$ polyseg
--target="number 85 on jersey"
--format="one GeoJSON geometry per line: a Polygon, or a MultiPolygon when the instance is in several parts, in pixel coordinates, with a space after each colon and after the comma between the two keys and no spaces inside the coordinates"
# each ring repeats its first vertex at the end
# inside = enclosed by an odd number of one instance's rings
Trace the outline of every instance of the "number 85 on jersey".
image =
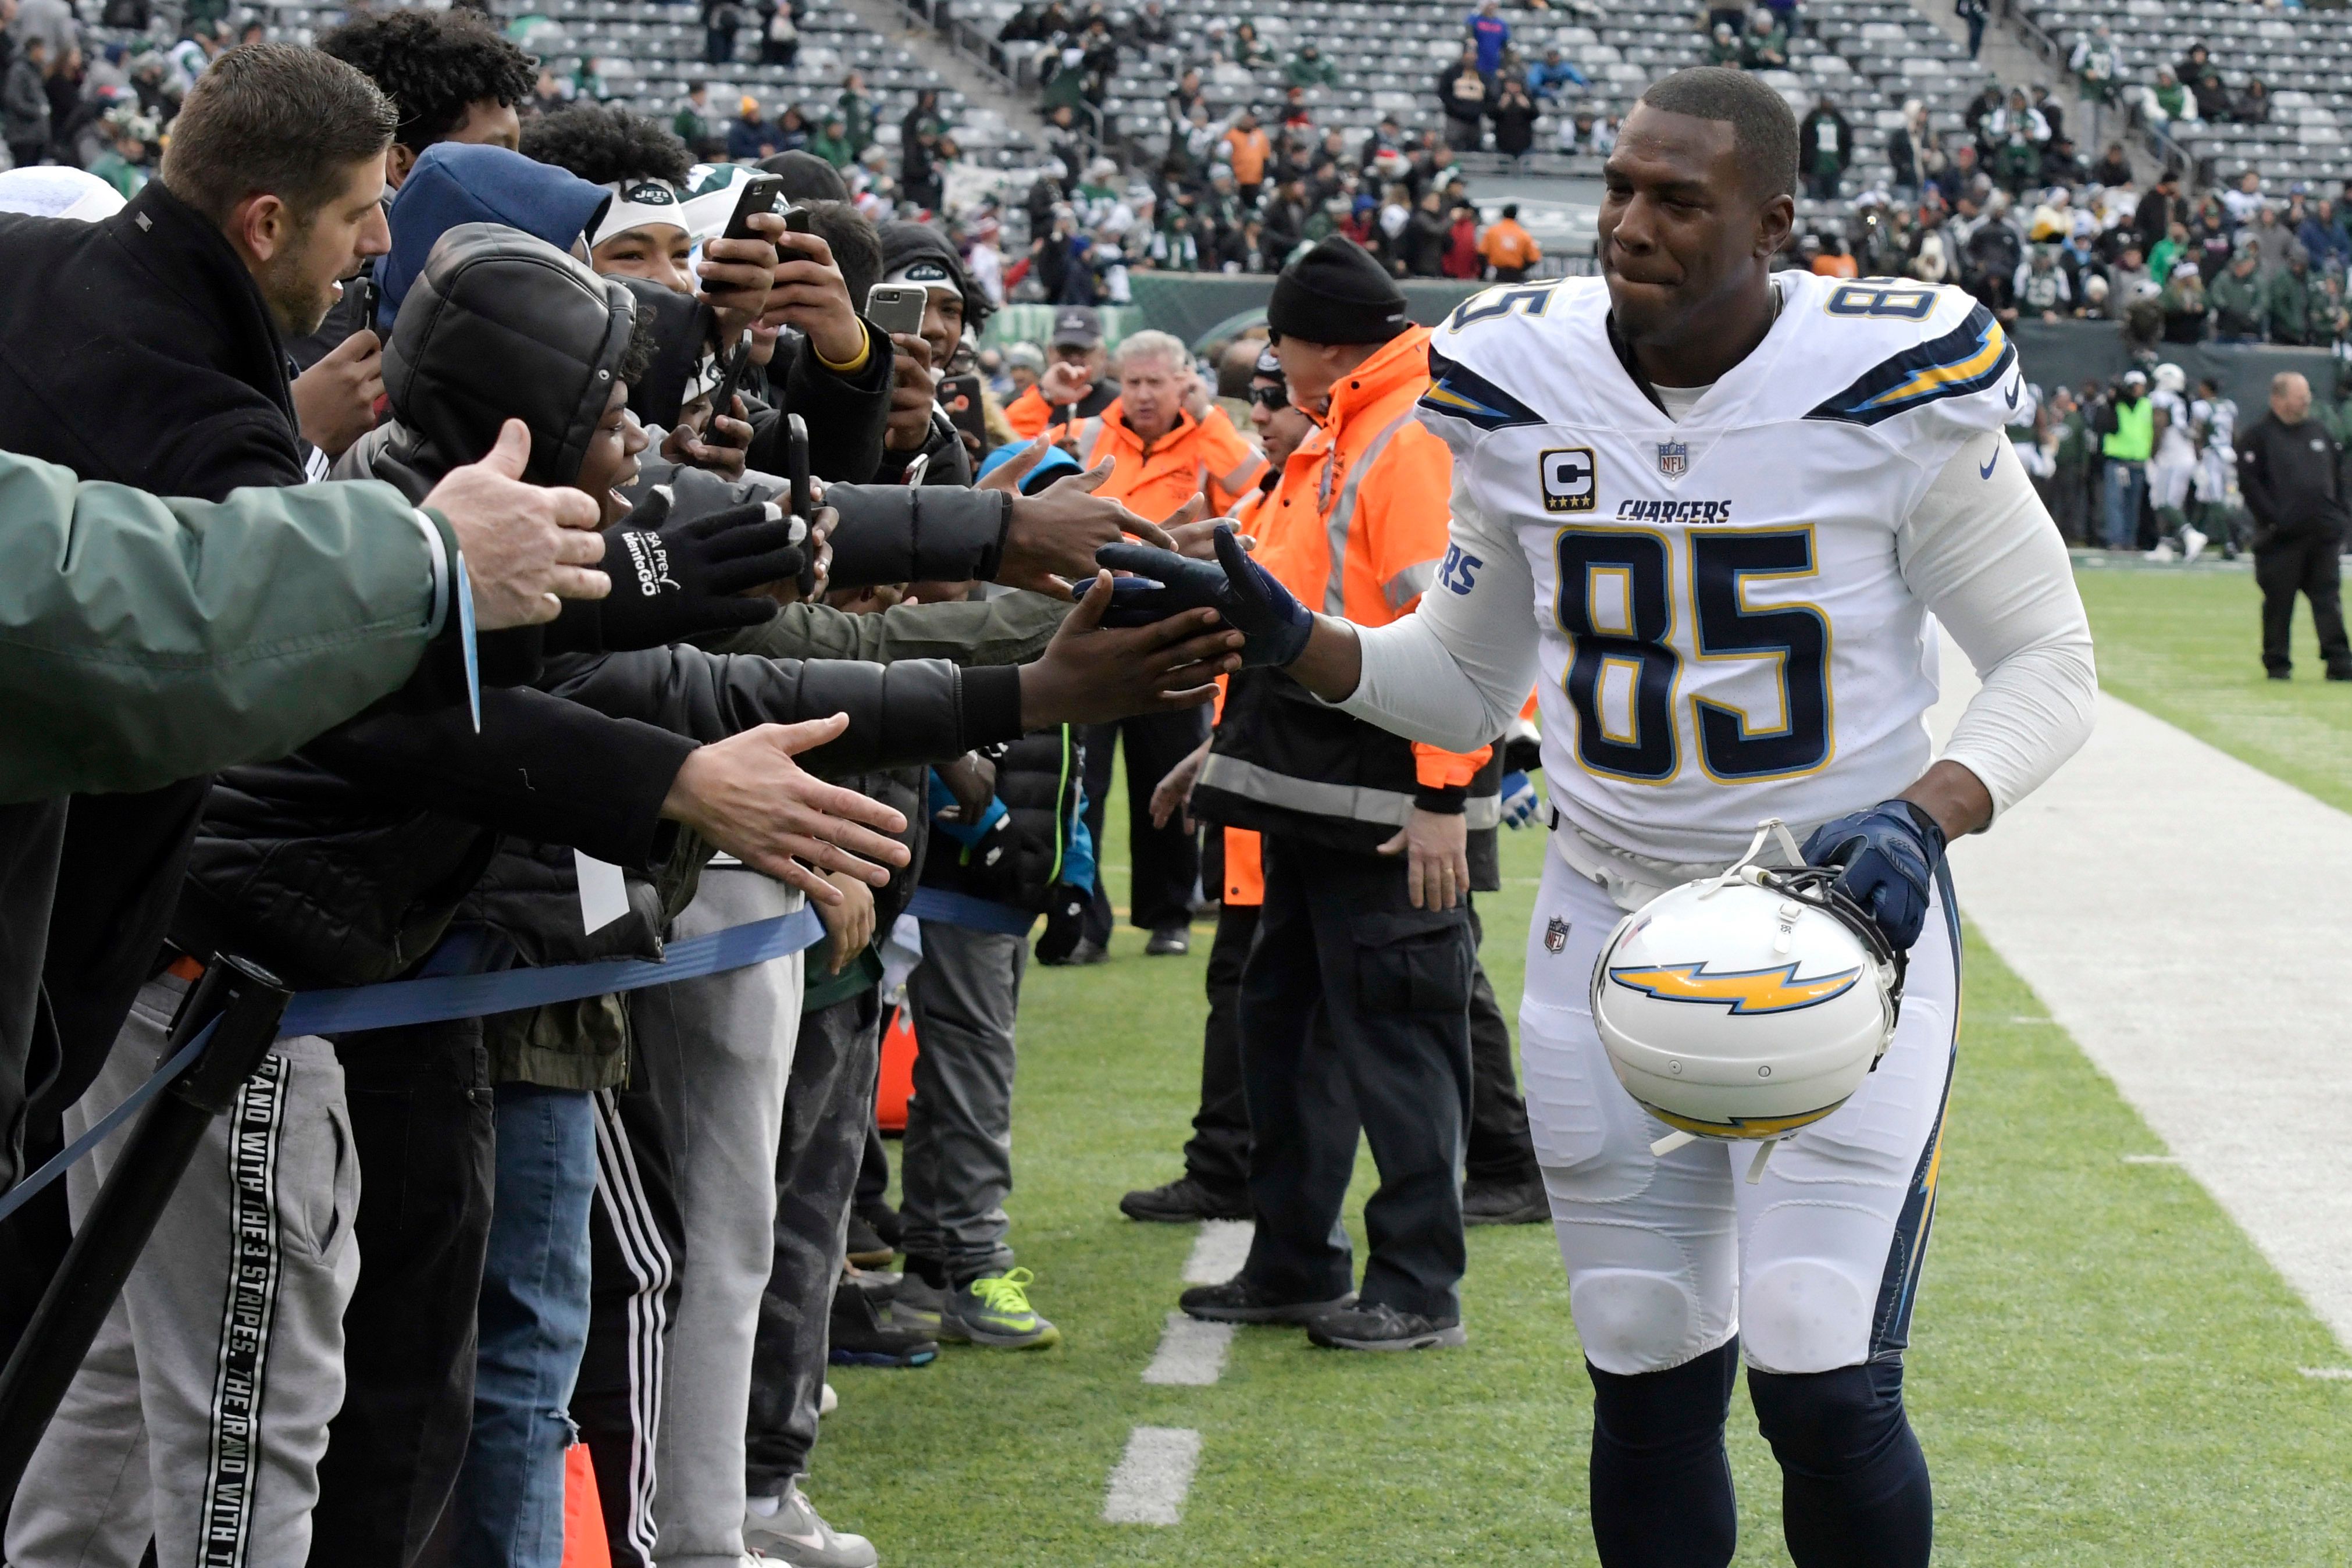
{"type": "MultiPolygon", "coordinates": [[[[1816,541],[1811,524],[1758,529],[1663,530],[1590,526],[1562,527],[1553,538],[1554,621],[1571,648],[1560,682],[1577,720],[1577,759],[1594,774],[1643,784],[1667,784],[1692,763],[1720,783],[1743,783],[1802,776],[1826,766],[1834,752],[1831,618],[1796,585],[1817,573],[1816,541]]],[[[1542,491],[1548,511],[1590,510],[1592,505],[1590,454],[1572,448],[1546,453],[1542,491]]]]}

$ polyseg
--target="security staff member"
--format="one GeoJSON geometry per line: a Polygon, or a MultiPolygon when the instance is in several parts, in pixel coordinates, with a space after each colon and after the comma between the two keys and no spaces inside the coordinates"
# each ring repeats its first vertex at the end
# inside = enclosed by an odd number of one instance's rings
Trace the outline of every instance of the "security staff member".
{"type": "Polygon", "coordinates": [[[2287,371],[2273,377],[2269,416],[2238,436],[2237,449],[2242,492],[2254,521],[2255,576],[2263,595],[2263,660],[2271,679],[2291,679],[2290,633],[2296,594],[2307,595],[2328,679],[2352,679],[2352,655],[2341,610],[2340,554],[2347,520],[2338,445],[2310,414],[2311,393],[2305,376],[2287,371]]]}
{"type": "Polygon", "coordinates": [[[2137,547],[2141,503],[2147,489],[2147,465],[2154,447],[2153,405],[2147,396],[2147,378],[2137,369],[2126,373],[2116,393],[2095,411],[2094,423],[2102,438],[2101,451],[2105,460],[2104,503],[2105,542],[2109,549],[2126,550],[2137,547]]]}
{"type": "MultiPolygon", "coordinates": [[[[1317,1344],[1369,1351],[1464,1343],[1456,1289],[1465,1261],[1459,1170],[1473,1081],[1467,1023],[1474,952],[1466,906],[1474,838],[1491,880],[1497,773],[1490,746],[1465,756],[1412,743],[1326,707],[1276,669],[1239,671],[1192,800],[1195,816],[1262,833],[1264,907],[1240,984],[1241,1061],[1252,1136],[1249,1188],[1257,1227],[1248,1262],[1232,1280],[1184,1292],[1183,1310],[1209,1321],[1307,1323],[1317,1344]],[[1360,1119],[1382,1179],[1365,1209],[1371,1252],[1359,1300],[1340,1215],[1360,1119]]],[[[1307,603],[1373,626],[1408,614],[1434,579],[1445,550],[1452,459],[1412,413],[1427,381],[1427,331],[1410,325],[1402,291],[1364,249],[1335,236],[1284,269],[1267,313],[1291,398],[1320,421],[1286,463],[1278,490],[1254,511],[1258,562],[1307,603]]]]}

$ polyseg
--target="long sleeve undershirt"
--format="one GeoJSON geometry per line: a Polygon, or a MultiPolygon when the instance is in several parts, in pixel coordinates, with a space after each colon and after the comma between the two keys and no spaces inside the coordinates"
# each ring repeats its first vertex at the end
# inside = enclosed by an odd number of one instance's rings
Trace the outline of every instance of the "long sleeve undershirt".
{"type": "MultiPolygon", "coordinates": [[[[1942,753],[1982,780],[1999,813],[2039,786],[2084,742],[2094,723],[2096,683],[2091,635],[2063,542],[2019,461],[2000,461],[1990,479],[1979,477],[1981,462],[2009,446],[2003,435],[1991,433],[1973,438],[1954,455],[1895,534],[1900,574],[1913,593],[1949,631],[1982,679],[1942,753]]],[[[1470,592],[1424,595],[1416,613],[1381,628],[1358,628],[1363,671],[1356,691],[1336,705],[1356,716],[1433,744],[1465,750],[1501,731],[1517,714],[1538,671],[1539,629],[1534,618],[1531,569],[1511,525],[1478,514],[1457,479],[1453,500],[1452,542],[1484,563],[1470,592]]]]}

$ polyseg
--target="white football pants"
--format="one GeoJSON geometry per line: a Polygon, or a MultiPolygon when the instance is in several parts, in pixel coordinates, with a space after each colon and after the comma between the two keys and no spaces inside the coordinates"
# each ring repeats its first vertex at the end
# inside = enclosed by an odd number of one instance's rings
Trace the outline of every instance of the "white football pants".
{"type": "Polygon", "coordinates": [[[1859,1363],[1903,1347],[1932,1219],[1943,1116],[1958,1021],[1958,917],[1940,886],[1909,963],[1896,1035],[1876,1068],[1844,1106],[1776,1146],[1759,1184],[1745,1181],[1755,1145],[1700,1140],[1657,1157],[1649,1146],[1673,1131],[1640,1108],[1616,1080],[1592,1021],[1588,987],[1597,953],[1623,912],[1593,883],[1550,853],[1531,922],[1521,1024],[1527,1110],[1570,1286],[1570,1306],[1587,1358],[1605,1372],[1627,1375],[1675,1368],[1740,1335],[1745,1361],[1768,1373],[1818,1373],[1859,1363]]]}

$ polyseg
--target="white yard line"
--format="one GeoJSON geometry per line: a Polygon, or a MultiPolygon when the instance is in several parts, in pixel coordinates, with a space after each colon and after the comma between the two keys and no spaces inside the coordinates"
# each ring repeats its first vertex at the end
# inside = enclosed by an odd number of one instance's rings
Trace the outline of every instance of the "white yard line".
{"type": "Polygon", "coordinates": [[[1254,1237],[1254,1222],[1248,1221],[1203,1220],[1184,1268],[1183,1279],[1187,1284],[1219,1284],[1240,1273],[1254,1237]]]}
{"type": "Polygon", "coordinates": [[[1168,1313],[1163,1334],[1154,1358],[1140,1375],[1146,1384],[1193,1386],[1213,1386],[1220,1378],[1234,1332],[1234,1325],[1195,1320],[1179,1310],[1168,1313]]]}
{"type": "MultiPolygon", "coordinates": [[[[2212,1194],[2345,1344],[2352,1342],[2352,1059],[2344,1049],[2344,990],[2352,948],[2352,817],[2126,703],[2103,696],[2096,733],[2049,784],[1951,852],[1960,908],[2173,1153],[2212,1194]]],[[[1965,658],[1948,639],[1943,649],[1945,697],[1930,721],[1940,741],[1976,685],[1965,658]]]]}
{"type": "Polygon", "coordinates": [[[1109,1477],[1102,1517],[1106,1522],[1168,1526],[1178,1524],[1201,1450],[1201,1434],[1192,1429],[1139,1426],[1132,1432],[1123,1457],[1109,1477]]]}

